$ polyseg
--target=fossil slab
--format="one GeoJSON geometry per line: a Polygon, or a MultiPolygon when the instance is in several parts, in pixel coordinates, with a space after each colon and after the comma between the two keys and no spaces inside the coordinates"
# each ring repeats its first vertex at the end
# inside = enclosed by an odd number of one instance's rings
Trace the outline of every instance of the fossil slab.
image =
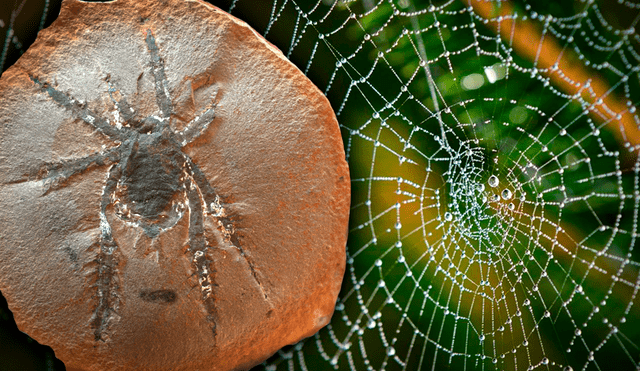
{"type": "Polygon", "coordinates": [[[105,4],[65,0],[59,18],[39,35],[32,47],[0,79],[0,286],[21,330],[52,348],[68,367],[90,370],[142,369],[165,370],[226,370],[249,368],[282,347],[308,337],[330,321],[344,272],[350,185],[339,128],[329,103],[319,90],[275,48],[245,23],[203,2],[174,0],[154,1],[120,0],[105,4]]]}

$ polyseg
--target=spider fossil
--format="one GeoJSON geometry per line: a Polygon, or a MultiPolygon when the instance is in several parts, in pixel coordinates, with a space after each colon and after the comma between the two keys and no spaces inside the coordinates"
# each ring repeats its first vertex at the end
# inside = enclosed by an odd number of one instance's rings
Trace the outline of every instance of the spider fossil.
{"type": "MultiPolygon", "coordinates": [[[[171,228],[181,219],[187,207],[189,211],[188,251],[192,256],[192,263],[200,284],[203,302],[214,336],[216,332],[215,318],[216,314],[215,301],[212,290],[215,270],[210,268],[211,261],[206,258],[206,251],[210,249],[205,234],[203,222],[207,213],[214,217],[224,238],[236,247],[248,263],[254,278],[260,286],[254,267],[241,247],[231,219],[226,215],[224,204],[200,169],[181,149],[202,134],[214,118],[214,100],[180,132],[174,132],[168,123],[172,113],[172,103],[168,93],[163,60],[151,30],[146,30],[146,42],[151,58],[151,69],[155,82],[155,94],[160,116],[152,115],[140,120],[136,119],[135,112],[121,94],[113,95],[118,91],[112,85],[108,75],[109,95],[125,125],[115,126],[98,116],[71,96],[32,76],[31,80],[52,98],[57,104],[72,112],[76,119],[80,119],[118,144],[114,147],[79,159],[47,164],[41,172],[46,193],[63,186],[65,181],[71,177],[93,167],[110,164],[106,183],[103,189],[99,210],[100,224],[99,252],[97,256],[97,279],[96,284],[98,301],[90,323],[96,340],[105,340],[105,332],[112,316],[117,315],[119,303],[119,282],[117,268],[119,251],[106,216],[108,206],[112,205],[117,217],[127,223],[141,228],[150,238],[155,238],[164,230],[171,228]]],[[[141,299],[152,302],[173,302],[176,298],[172,291],[163,289],[139,294],[141,299]]]]}

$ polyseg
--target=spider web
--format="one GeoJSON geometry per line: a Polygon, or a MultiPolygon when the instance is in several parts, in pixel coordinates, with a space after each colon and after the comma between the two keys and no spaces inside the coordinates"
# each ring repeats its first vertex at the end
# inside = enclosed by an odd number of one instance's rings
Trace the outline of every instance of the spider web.
{"type": "MultiPolygon", "coordinates": [[[[640,96],[640,36],[635,28],[640,17],[640,5],[629,1],[503,1],[325,0],[225,0],[212,2],[247,22],[277,46],[328,96],[337,114],[352,175],[352,209],[345,280],[332,322],[315,336],[283,350],[260,367],[270,370],[440,370],[640,370],[640,253],[636,247],[640,201],[640,121],[635,112],[640,96]]],[[[4,49],[21,41],[5,38],[4,49]]]]}

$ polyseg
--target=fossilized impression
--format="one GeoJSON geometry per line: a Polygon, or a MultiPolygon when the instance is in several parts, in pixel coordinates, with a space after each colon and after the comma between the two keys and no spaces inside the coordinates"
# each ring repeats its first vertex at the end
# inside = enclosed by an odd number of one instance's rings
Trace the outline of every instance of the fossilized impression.
{"type": "Polygon", "coordinates": [[[344,272],[344,250],[349,202],[349,179],[336,121],[326,99],[293,65],[245,24],[212,7],[195,1],[140,2],[121,0],[104,4],[87,4],[72,0],[65,2],[59,19],[40,35],[33,47],[0,81],[0,229],[6,242],[0,249],[0,286],[22,330],[55,349],[57,356],[71,366],[92,369],[237,369],[257,363],[284,345],[308,336],[329,321],[344,272]]]}
{"type": "MultiPolygon", "coordinates": [[[[107,151],[95,153],[79,159],[44,165],[39,177],[44,181],[45,194],[62,185],[63,181],[86,170],[92,166],[112,162],[102,194],[99,212],[100,218],[100,250],[97,261],[98,265],[98,303],[92,321],[96,340],[101,340],[109,321],[110,313],[115,312],[119,305],[116,277],[116,268],[119,252],[105,211],[110,204],[115,207],[118,218],[140,228],[150,237],[157,237],[162,230],[173,227],[182,216],[187,205],[189,209],[189,233],[188,250],[193,260],[203,295],[203,301],[215,336],[215,306],[211,288],[212,280],[204,253],[207,247],[203,227],[203,211],[215,216],[224,234],[247,260],[241,247],[217,195],[203,173],[181,149],[198,137],[214,117],[214,107],[208,108],[193,119],[183,131],[176,133],[168,126],[172,111],[172,104],[165,88],[167,84],[163,61],[159,54],[152,32],[148,29],[146,39],[151,59],[151,69],[154,79],[157,104],[160,109],[160,116],[152,115],[140,120],[136,118],[135,110],[128,105],[125,96],[116,101],[113,94],[119,91],[110,85],[109,94],[122,121],[113,126],[107,120],[98,116],[75,99],[34,77],[30,78],[57,103],[118,144],[107,151]],[[186,200],[174,200],[179,193],[186,195],[186,200]],[[203,207],[201,195],[205,203],[203,207]]],[[[173,302],[176,294],[164,289],[152,292],[142,291],[140,297],[147,300],[173,302]]],[[[252,263],[247,261],[252,270],[252,263]]]]}

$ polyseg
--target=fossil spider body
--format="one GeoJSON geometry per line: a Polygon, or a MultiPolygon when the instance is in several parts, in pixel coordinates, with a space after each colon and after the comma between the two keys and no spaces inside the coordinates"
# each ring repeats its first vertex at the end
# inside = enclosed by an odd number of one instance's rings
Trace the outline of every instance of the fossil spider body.
{"type": "MultiPolygon", "coordinates": [[[[188,251],[192,257],[192,263],[199,280],[204,307],[215,338],[216,328],[215,319],[216,311],[212,289],[215,270],[210,268],[206,253],[210,247],[205,237],[203,222],[206,213],[214,217],[223,236],[238,249],[251,268],[254,279],[258,280],[253,266],[240,245],[232,222],[226,215],[224,205],[198,166],[182,151],[183,147],[197,138],[203,133],[214,118],[214,108],[213,101],[180,132],[174,132],[168,123],[172,113],[172,104],[168,93],[163,61],[151,30],[147,30],[146,42],[151,58],[151,69],[155,82],[155,93],[160,116],[152,115],[140,120],[136,119],[134,111],[121,94],[117,100],[114,94],[117,90],[111,84],[108,75],[109,95],[125,125],[115,126],[95,114],[72,97],[31,76],[31,80],[52,98],[57,104],[73,112],[75,117],[84,121],[119,145],[83,158],[45,165],[41,174],[46,193],[63,186],[65,180],[90,168],[110,164],[100,203],[100,231],[96,286],[98,303],[95,308],[91,322],[96,340],[104,341],[110,319],[117,314],[119,303],[119,281],[117,267],[119,251],[106,216],[107,208],[112,205],[118,218],[141,228],[151,238],[157,237],[161,232],[174,226],[188,209],[189,213],[189,232],[188,251]]],[[[167,290],[158,290],[150,293],[141,293],[141,298],[154,302],[175,301],[175,294],[167,290]]]]}

